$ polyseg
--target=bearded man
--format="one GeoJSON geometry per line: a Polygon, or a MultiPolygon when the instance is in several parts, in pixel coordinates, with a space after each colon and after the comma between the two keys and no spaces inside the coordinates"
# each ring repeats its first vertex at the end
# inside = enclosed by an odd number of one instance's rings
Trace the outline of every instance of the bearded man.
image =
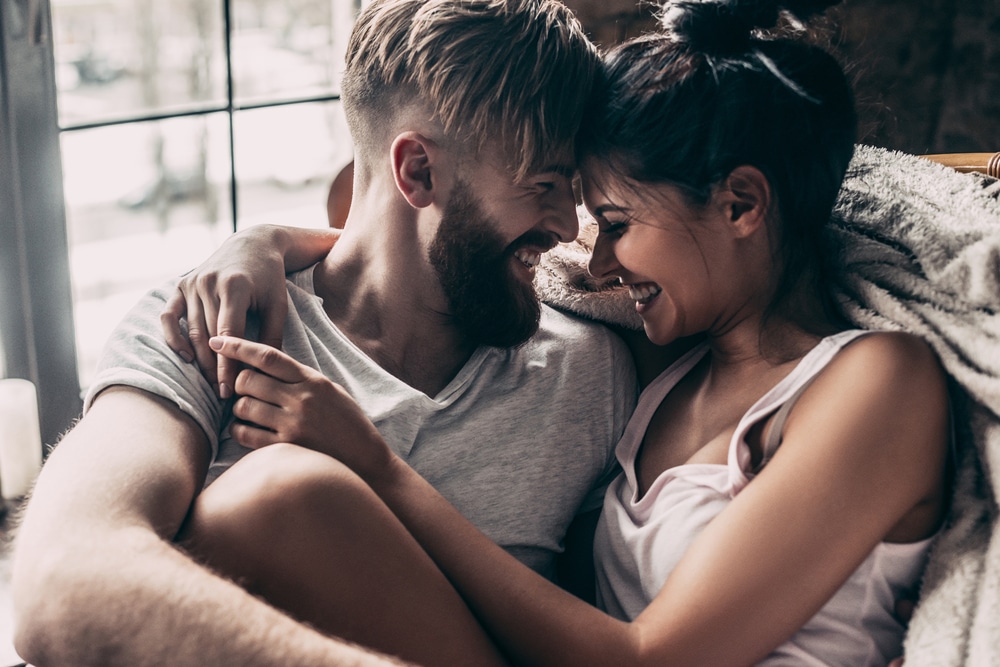
{"type": "Polygon", "coordinates": [[[289,276],[282,351],[257,349],[267,363],[213,386],[197,368],[168,349],[158,319],[173,287],[155,291],[137,305],[115,332],[87,398],[85,415],[47,460],[30,503],[16,545],[14,580],[17,651],[34,665],[385,665],[386,659],[353,647],[356,642],[424,664],[500,664],[503,659],[428,557],[414,571],[411,558],[351,559],[349,540],[379,541],[383,523],[327,503],[327,482],[343,468],[328,466],[322,455],[286,443],[311,424],[284,418],[318,386],[348,392],[391,447],[491,538],[544,576],[552,577],[568,528],[578,514],[599,507],[602,483],[614,469],[613,449],[634,403],[636,386],[628,351],[611,332],[540,306],[532,288],[533,269],[543,252],[576,236],[573,142],[597,56],[569,11],[554,0],[374,0],[360,16],[349,45],[342,100],[355,144],[354,200],[344,234],[324,261],[289,276]],[[338,561],[315,563],[323,539],[339,541],[338,561]],[[249,398],[264,389],[285,396],[287,405],[249,398]],[[378,626],[400,628],[392,643],[380,643],[378,626]],[[337,595],[346,579],[365,595],[337,595]],[[295,372],[265,372],[272,362],[295,372]]]}

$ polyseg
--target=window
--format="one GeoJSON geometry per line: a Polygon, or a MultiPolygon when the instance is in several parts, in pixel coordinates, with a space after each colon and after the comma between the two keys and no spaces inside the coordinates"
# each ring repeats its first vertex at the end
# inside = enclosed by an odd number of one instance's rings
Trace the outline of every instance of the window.
{"type": "Polygon", "coordinates": [[[67,406],[60,415],[42,415],[44,440],[51,443],[79,408],[79,387],[87,387],[103,342],[130,305],[148,288],[193,267],[234,230],[265,222],[325,227],[325,194],[336,171],[350,159],[350,142],[339,104],[339,77],[347,38],[360,0],[50,0],[1,0],[3,24],[2,107],[4,125],[0,132],[0,204],[4,210],[23,209],[17,220],[0,223],[0,233],[17,241],[2,254],[4,289],[15,295],[0,301],[0,322],[8,374],[35,380],[44,405],[58,392],[67,406]],[[72,311],[73,326],[55,324],[72,311]],[[49,209],[33,211],[43,201],[49,209]]]}

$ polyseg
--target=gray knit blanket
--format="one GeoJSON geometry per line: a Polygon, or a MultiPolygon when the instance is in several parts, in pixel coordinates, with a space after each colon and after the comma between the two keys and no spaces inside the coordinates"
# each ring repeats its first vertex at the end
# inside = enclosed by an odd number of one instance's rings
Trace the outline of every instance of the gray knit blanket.
{"type": "MultiPolygon", "coordinates": [[[[860,327],[884,330],[905,330],[921,336],[935,349],[952,381],[952,397],[956,428],[956,478],[950,518],[932,548],[919,599],[905,642],[906,667],[1000,666],[1000,531],[996,530],[1000,487],[1000,182],[980,175],[965,175],[915,156],[858,145],[831,220],[831,230],[842,243],[842,274],[836,287],[847,316],[860,327]]],[[[545,256],[536,277],[536,286],[545,303],[592,319],[637,329],[642,326],[625,289],[590,277],[585,268],[597,227],[581,208],[581,236],[576,242],[562,245],[545,256]]]]}

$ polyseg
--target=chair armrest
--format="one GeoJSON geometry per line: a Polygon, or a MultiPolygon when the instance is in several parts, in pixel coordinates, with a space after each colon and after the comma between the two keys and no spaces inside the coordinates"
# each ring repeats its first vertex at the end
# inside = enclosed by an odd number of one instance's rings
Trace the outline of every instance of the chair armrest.
{"type": "Polygon", "coordinates": [[[1000,178],[1000,152],[995,153],[956,153],[923,155],[919,157],[934,161],[963,173],[972,172],[979,172],[995,178],[1000,178]]]}

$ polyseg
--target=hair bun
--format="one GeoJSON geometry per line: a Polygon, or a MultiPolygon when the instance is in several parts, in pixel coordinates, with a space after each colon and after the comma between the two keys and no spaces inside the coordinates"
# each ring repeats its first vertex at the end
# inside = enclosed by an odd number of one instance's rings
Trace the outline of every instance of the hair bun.
{"type": "Polygon", "coordinates": [[[720,55],[742,53],[747,50],[754,31],[759,29],[766,30],[777,24],[779,15],[783,10],[803,22],[833,5],[838,4],[838,0],[678,0],[668,2],[664,5],[661,22],[665,30],[677,40],[689,44],[693,50],[720,55]]]}

